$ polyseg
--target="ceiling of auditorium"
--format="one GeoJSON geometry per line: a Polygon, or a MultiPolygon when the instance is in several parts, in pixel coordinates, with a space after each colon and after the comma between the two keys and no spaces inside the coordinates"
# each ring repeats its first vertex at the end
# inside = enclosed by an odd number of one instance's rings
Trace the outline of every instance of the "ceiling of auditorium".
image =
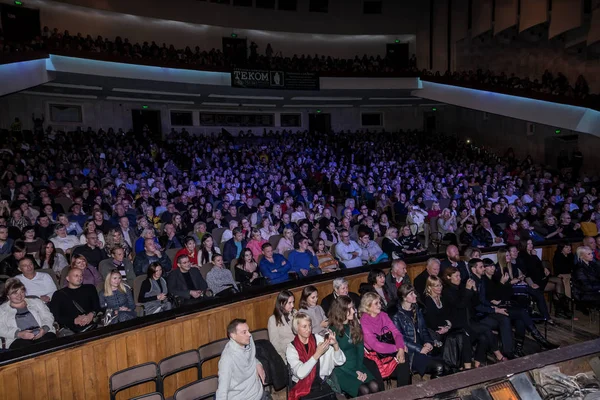
{"type": "Polygon", "coordinates": [[[84,100],[102,100],[147,103],[163,103],[177,105],[195,106],[204,108],[245,107],[253,107],[257,109],[284,108],[370,107],[400,107],[420,105],[431,105],[432,101],[410,95],[413,90],[331,90],[307,91],[244,89],[220,86],[167,82],[94,76],[61,72],[56,72],[55,79],[49,83],[28,89],[26,93],[84,100]]]}

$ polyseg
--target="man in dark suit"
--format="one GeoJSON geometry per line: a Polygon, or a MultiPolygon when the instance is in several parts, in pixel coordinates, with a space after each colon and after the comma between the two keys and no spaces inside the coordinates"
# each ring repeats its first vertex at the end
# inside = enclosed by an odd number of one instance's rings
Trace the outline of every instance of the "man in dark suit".
{"type": "Polygon", "coordinates": [[[460,273],[461,277],[461,285],[465,285],[467,281],[470,277],[470,273],[465,262],[461,260],[458,248],[454,245],[449,245],[446,250],[447,259],[443,260],[441,263],[441,272],[443,272],[445,268],[452,266],[458,269],[460,273]]]}
{"type": "Polygon", "coordinates": [[[347,296],[351,298],[353,302],[356,310],[360,304],[360,298],[358,294],[349,291],[348,281],[344,278],[337,278],[333,280],[333,292],[324,298],[321,303],[321,306],[326,314],[327,314],[333,302],[337,297],[342,296],[347,296]]]}
{"type": "Polygon", "coordinates": [[[239,258],[242,253],[244,248],[246,247],[247,241],[244,237],[244,235],[240,227],[237,227],[232,230],[233,237],[225,242],[223,250],[223,257],[226,267],[228,267],[232,260],[239,258]]]}
{"type": "Polygon", "coordinates": [[[407,284],[411,284],[410,278],[407,274],[407,266],[405,262],[401,260],[397,259],[392,261],[390,271],[385,278],[385,284],[387,288],[388,292],[390,296],[390,303],[394,303],[398,300],[398,296],[397,292],[399,287],[407,284]]]}
{"type": "Polygon", "coordinates": [[[192,268],[190,260],[188,256],[184,254],[179,256],[177,260],[178,268],[172,271],[167,278],[167,284],[170,292],[183,300],[183,304],[192,304],[200,302],[206,297],[212,296],[212,292],[208,290],[208,286],[198,268],[192,268]]]}
{"type": "Polygon", "coordinates": [[[426,269],[415,278],[414,283],[415,290],[420,300],[424,301],[424,294],[426,286],[427,279],[431,276],[439,276],[440,270],[440,260],[432,257],[427,260],[426,269]]]}
{"type": "Polygon", "coordinates": [[[131,249],[135,249],[135,244],[138,237],[135,232],[135,230],[130,227],[130,218],[126,215],[121,215],[118,220],[118,229],[120,229],[123,235],[124,241],[128,244],[131,249]]]}

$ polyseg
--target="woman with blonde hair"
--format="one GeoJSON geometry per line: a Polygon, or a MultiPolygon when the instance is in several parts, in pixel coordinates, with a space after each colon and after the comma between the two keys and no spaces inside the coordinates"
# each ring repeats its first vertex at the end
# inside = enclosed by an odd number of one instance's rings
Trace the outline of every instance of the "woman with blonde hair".
{"type": "MultiPolygon", "coordinates": [[[[438,347],[447,346],[455,346],[454,351],[448,352],[457,356],[452,362],[451,367],[468,369],[472,369],[472,349],[470,341],[463,330],[457,330],[450,332],[452,328],[451,317],[452,319],[452,305],[444,305],[442,301],[442,291],[443,287],[442,280],[436,276],[429,276],[426,281],[425,294],[425,321],[430,334],[439,345],[438,347]]],[[[450,362],[446,358],[445,362],[450,362]]]]}
{"type": "Polygon", "coordinates": [[[125,253],[125,257],[132,259],[133,255],[132,254],[132,247],[125,241],[121,230],[117,229],[111,229],[107,234],[104,247],[108,254],[111,254],[114,247],[118,245],[124,249],[125,253]]]}
{"type": "Polygon", "coordinates": [[[292,321],[292,328],[296,335],[292,342],[287,345],[286,352],[286,358],[292,374],[292,380],[294,384],[289,390],[288,400],[298,400],[308,395],[315,398],[335,398],[335,394],[327,382],[327,378],[333,373],[334,368],[343,365],[346,360],[345,354],[340,348],[335,335],[330,330],[323,336],[312,333],[311,317],[305,313],[299,312],[294,317],[292,321]]]}
{"type": "Polygon", "coordinates": [[[136,318],[135,305],[131,288],[123,284],[121,274],[117,269],[113,269],[106,277],[104,281],[104,290],[99,293],[99,299],[101,308],[106,309],[106,314],[111,313],[114,318],[110,320],[110,324],[112,324],[136,318]]]}
{"type": "Polygon", "coordinates": [[[290,251],[294,249],[294,234],[293,230],[289,228],[285,228],[283,231],[283,235],[279,241],[277,247],[276,252],[279,254],[284,255],[286,251],[290,251]]]}
{"type": "Polygon", "coordinates": [[[251,232],[251,239],[247,243],[246,247],[252,251],[253,256],[255,260],[259,260],[259,258],[262,254],[262,245],[268,242],[262,238],[259,229],[253,228],[251,232]]]}
{"type": "Polygon", "coordinates": [[[360,322],[362,327],[364,340],[365,352],[365,358],[374,362],[377,366],[377,371],[372,371],[377,378],[377,372],[383,379],[393,376],[397,381],[397,386],[404,386],[410,384],[410,368],[409,364],[406,360],[406,354],[408,350],[404,342],[402,335],[386,313],[382,311],[381,298],[377,293],[371,292],[367,292],[362,297],[359,309],[360,322]]]}
{"type": "Polygon", "coordinates": [[[4,304],[0,305],[0,337],[5,338],[7,348],[14,349],[26,347],[32,344],[54,339],[56,338],[54,324],[54,317],[44,302],[37,298],[27,298],[25,285],[17,278],[7,279],[4,289],[8,299],[4,304]]]}

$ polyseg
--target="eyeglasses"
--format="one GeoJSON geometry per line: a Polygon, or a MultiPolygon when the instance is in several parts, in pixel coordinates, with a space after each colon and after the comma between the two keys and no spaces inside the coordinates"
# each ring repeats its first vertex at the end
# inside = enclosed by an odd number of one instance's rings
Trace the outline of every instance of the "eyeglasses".
{"type": "Polygon", "coordinates": [[[341,238],[349,238],[349,235],[341,235],[341,238]]]}

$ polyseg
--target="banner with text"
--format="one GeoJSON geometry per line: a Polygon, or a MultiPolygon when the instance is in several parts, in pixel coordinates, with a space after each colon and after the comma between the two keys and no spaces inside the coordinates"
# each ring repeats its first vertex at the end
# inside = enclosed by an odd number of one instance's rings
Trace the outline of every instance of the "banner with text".
{"type": "Polygon", "coordinates": [[[232,73],[231,80],[233,87],[238,87],[260,89],[276,89],[299,90],[319,90],[319,78],[317,74],[308,72],[306,73],[262,70],[240,69],[235,68],[232,73]]]}

